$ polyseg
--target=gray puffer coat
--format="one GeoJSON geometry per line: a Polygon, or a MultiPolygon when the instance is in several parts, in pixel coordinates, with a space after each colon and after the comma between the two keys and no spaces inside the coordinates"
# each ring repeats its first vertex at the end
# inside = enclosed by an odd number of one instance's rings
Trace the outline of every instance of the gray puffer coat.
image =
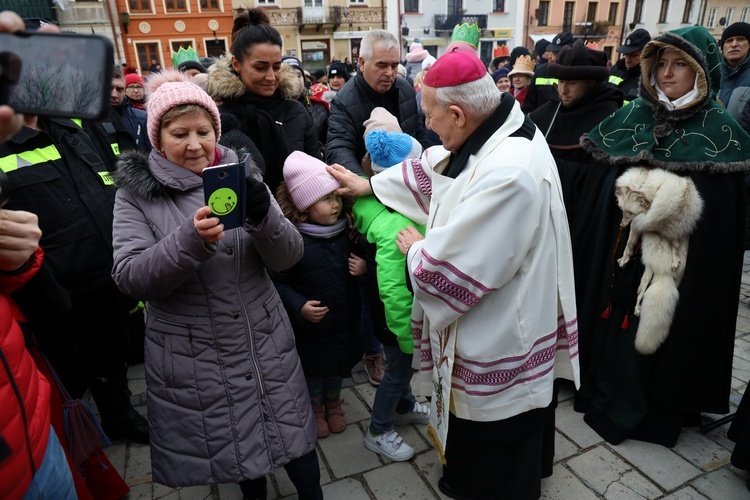
{"type": "MultiPolygon", "coordinates": [[[[116,173],[117,191],[113,231],[114,259],[113,278],[122,291],[132,297],[147,301],[145,356],[153,480],[171,487],[234,482],[261,477],[315,448],[316,432],[309,398],[290,323],[266,269],[277,271],[289,268],[301,258],[303,250],[302,238],[273,200],[267,216],[260,224],[229,230],[218,244],[206,244],[193,228],[193,215],[204,203],[201,177],[163,158],[155,149],[148,157],[135,151],[122,154],[116,173]]],[[[223,163],[237,161],[234,153],[219,146],[223,163]]],[[[248,166],[248,175],[260,176],[248,166]]]]}

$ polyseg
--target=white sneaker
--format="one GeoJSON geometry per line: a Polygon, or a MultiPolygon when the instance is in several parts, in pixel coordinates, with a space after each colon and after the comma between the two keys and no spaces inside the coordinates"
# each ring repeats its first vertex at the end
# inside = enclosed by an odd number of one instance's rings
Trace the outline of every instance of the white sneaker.
{"type": "Polygon", "coordinates": [[[430,408],[427,406],[415,401],[413,409],[407,413],[401,414],[397,412],[394,413],[394,425],[421,424],[428,424],[430,415],[430,408]]]}
{"type": "Polygon", "coordinates": [[[368,427],[364,442],[366,448],[387,458],[393,461],[405,461],[410,459],[414,456],[415,451],[412,447],[405,443],[396,431],[392,430],[384,432],[378,436],[372,436],[368,427]]]}

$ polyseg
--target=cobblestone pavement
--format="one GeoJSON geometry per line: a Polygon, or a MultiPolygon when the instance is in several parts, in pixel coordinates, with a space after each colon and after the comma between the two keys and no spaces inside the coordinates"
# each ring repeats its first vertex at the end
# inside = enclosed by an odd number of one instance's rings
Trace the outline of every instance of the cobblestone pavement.
{"type": "MultiPolygon", "coordinates": [[[[726,438],[727,423],[703,435],[698,428],[686,428],[674,449],[630,440],[616,446],[606,443],[583,422],[582,416],[572,410],[572,388],[561,391],[556,417],[557,428],[555,465],[552,477],[542,480],[542,498],[573,500],[598,499],[737,499],[750,498],[745,482],[750,476],[729,464],[733,443],[726,438]]],[[[369,384],[362,368],[359,364],[343,389],[348,426],[343,433],[319,440],[318,447],[324,496],[328,499],[339,500],[445,499],[436,486],[442,470],[439,461],[427,438],[425,426],[399,427],[402,437],[417,450],[415,457],[407,462],[395,463],[369,451],[362,445],[376,389],[369,384]]],[[[105,450],[113,464],[131,487],[130,499],[182,499],[238,500],[242,497],[237,485],[232,484],[171,489],[152,481],[148,446],[119,441],[105,450]]],[[[750,258],[746,257],[736,335],[731,402],[734,411],[750,379],[750,258]]],[[[269,481],[269,500],[296,498],[293,487],[281,468],[269,481]]],[[[143,364],[130,368],[130,385],[137,410],[145,412],[145,385],[143,364]]],[[[704,415],[704,423],[719,419],[722,415],[704,415]]]]}

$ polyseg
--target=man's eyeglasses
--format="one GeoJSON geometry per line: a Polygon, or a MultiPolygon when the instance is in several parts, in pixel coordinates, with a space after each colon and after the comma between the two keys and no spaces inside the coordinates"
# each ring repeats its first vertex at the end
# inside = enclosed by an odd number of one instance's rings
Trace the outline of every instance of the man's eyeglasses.
{"type": "Polygon", "coordinates": [[[143,91],[144,89],[144,87],[139,85],[131,85],[127,86],[127,89],[137,91],[143,91]]]}

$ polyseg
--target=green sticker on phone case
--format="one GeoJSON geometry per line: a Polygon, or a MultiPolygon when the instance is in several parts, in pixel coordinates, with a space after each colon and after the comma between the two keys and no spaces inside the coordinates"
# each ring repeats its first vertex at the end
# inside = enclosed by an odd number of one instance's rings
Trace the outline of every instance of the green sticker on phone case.
{"type": "Polygon", "coordinates": [[[208,204],[211,209],[213,214],[220,216],[226,215],[233,211],[237,204],[238,197],[233,189],[227,188],[219,188],[210,195],[208,204]]]}

